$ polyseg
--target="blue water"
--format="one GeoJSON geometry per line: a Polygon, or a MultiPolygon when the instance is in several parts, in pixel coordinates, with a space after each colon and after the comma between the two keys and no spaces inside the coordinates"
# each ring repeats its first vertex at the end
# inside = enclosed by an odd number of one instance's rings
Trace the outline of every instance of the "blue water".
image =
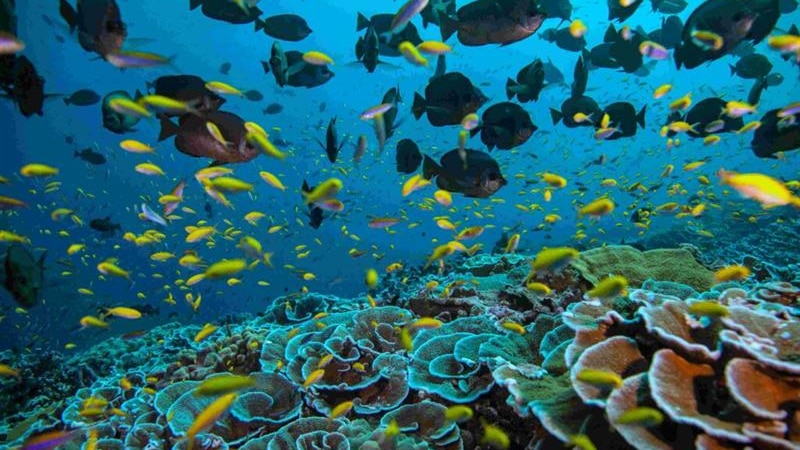
{"type": "MultiPolygon", "coordinates": [[[[655,205],[670,201],[685,202],[687,196],[701,191],[724,195],[714,175],[718,169],[766,173],[786,180],[798,177],[798,154],[787,153],[784,160],[757,159],[749,148],[750,135],[725,134],[721,143],[710,148],[683,136],[681,146],[668,151],[658,133],[666,118],[668,101],[691,91],[695,101],[715,95],[744,100],[752,82],[731,76],[728,67],[736,58],[730,55],[693,70],[676,70],[672,61],[661,61],[647,78],[604,69],[591,71],[587,93],[603,105],[624,99],[639,108],[647,103],[647,127],[632,138],[597,143],[590,128],[569,129],[552,125],[548,107],[558,108],[569,94],[566,86],[545,88],[538,102],[522,104],[540,130],[517,150],[492,152],[509,182],[492,200],[471,200],[454,193],[455,213],[437,205],[429,212],[415,206],[434,193],[432,187],[403,199],[399,190],[406,177],[395,172],[394,147],[399,139],[410,138],[435,159],[456,146],[457,126],[437,128],[409,114],[414,92],[422,92],[433,70],[409,65],[401,58],[390,59],[398,68],[381,67],[370,75],[359,65],[353,65],[356,11],[368,15],[394,11],[400,4],[389,0],[340,2],[323,0],[261,3],[265,16],[291,12],[305,17],[314,32],[300,43],[283,43],[284,50],[322,50],[335,60],[333,81],[314,89],[277,87],[271,74],[263,74],[260,61],[268,59],[273,38],[254,32],[252,24],[238,26],[209,19],[183,1],[119,1],[131,38],[152,40],[136,48],[176,57],[173,67],[120,70],[82,50],[63,25],[54,2],[19,2],[19,37],[28,45],[24,52],[46,79],[46,93],[65,94],[88,87],[103,95],[119,88],[131,92],[162,75],[184,73],[227,82],[243,90],[257,89],[267,97],[259,103],[230,97],[223,109],[259,123],[290,143],[291,156],[282,162],[263,156],[250,163],[235,166],[235,176],[258,186],[253,196],[234,194],[232,210],[213,203],[213,217],[207,221],[221,231],[232,225],[259,239],[267,252],[274,252],[274,268],[257,267],[236,287],[209,280],[183,291],[174,283],[193,274],[173,261],[153,263],[148,255],[161,250],[179,255],[196,248],[206,263],[240,256],[236,241],[217,236],[215,249],[185,243],[184,227],[206,218],[203,208],[208,199],[191,175],[209,162],[180,154],[170,140],[157,144],[157,121],[142,121],[128,137],[156,146],[154,155],[133,155],[118,148],[121,137],[102,128],[100,104],[84,108],[66,105],[58,98],[46,102],[44,117],[22,118],[11,101],[0,102],[0,134],[3,142],[0,175],[11,178],[11,186],[0,186],[0,193],[26,201],[31,207],[0,217],[0,227],[28,236],[34,248],[47,251],[46,287],[41,305],[22,314],[6,292],[1,292],[0,348],[36,346],[62,348],[68,341],[84,346],[106,337],[175,320],[201,324],[231,313],[261,312],[278,297],[304,288],[346,297],[364,295],[364,272],[372,266],[382,272],[392,261],[421,267],[434,245],[448,241],[453,233],[436,227],[432,217],[447,215],[462,227],[480,224],[488,228],[478,240],[489,251],[505,227],[521,225],[520,251],[535,253],[543,246],[568,245],[586,247],[637,240],[641,231],[623,214],[635,199],[617,188],[600,187],[601,178],[615,178],[624,187],[636,181],[657,182],[665,164],[677,166],[668,183],[682,185],[688,194],[670,198],[663,187],[648,198],[655,205]],[[72,208],[85,222],[105,215],[137,235],[157,226],[139,220],[135,208],[146,198],[151,207],[181,179],[188,181],[183,205],[198,211],[160,230],[168,235],[162,245],[138,247],[122,239],[122,233],[105,240],[87,226],[51,221],[49,212],[58,207],[72,208]],[[345,211],[326,219],[319,231],[297,224],[307,222],[298,189],[305,178],[313,185],[333,176],[343,178],[345,211]],[[403,100],[398,117],[405,121],[379,156],[371,124],[358,119],[360,112],[379,103],[386,89],[399,85],[403,100]],[[115,322],[110,331],[76,330],[80,316],[97,313],[99,307],[145,303],[158,307],[162,314],[132,323],[115,322]],[[618,209],[595,223],[577,218],[575,201],[586,203],[610,190],[618,209]],[[315,139],[324,139],[325,127],[332,116],[338,116],[338,132],[349,140],[336,164],[330,165],[315,139]],[[123,279],[98,280],[97,264],[111,256],[132,273],[133,286],[123,279]],[[544,170],[564,175],[570,183],[545,204],[538,175],[544,170]],[[60,174],[50,180],[23,179],[17,174],[22,165],[35,162],[58,166],[60,174]],[[110,160],[103,166],[91,166],[73,157],[73,152],[94,145],[110,160]],[[359,168],[352,163],[353,144],[361,133],[370,137],[369,150],[359,168]],[[372,216],[405,217],[390,233],[366,226],[372,216]],[[167,177],[147,177],[135,172],[133,166],[149,160],[165,169],[167,177]],[[288,188],[284,193],[269,187],[257,177],[261,169],[277,174],[288,188]],[[675,86],[667,98],[654,102],[651,91],[665,82],[675,86]],[[262,211],[268,216],[255,228],[242,219],[250,211],[262,211]],[[183,299],[187,291],[204,298],[196,315],[183,299]],[[682,172],[681,165],[708,157],[710,161],[696,172],[682,172]],[[264,116],[261,111],[274,101],[286,107],[280,115],[264,116]],[[75,242],[88,245],[83,255],[67,257],[66,248],[75,242]],[[602,153],[618,162],[582,170],[602,153]],[[563,219],[536,232],[546,213],[559,214],[563,219]],[[43,185],[51,180],[63,183],[57,193],[43,194],[43,185]],[[285,264],[316,274],[315,281],[305,281],[285,264]],[[312,251],[307,259],[296,259],[295,246],[304,244],[312,251]],[[514,205],[542,204],[545,211],[523,212],[514,205]],[[577,244],[572,237],[582,222],[588,237],[577,244]],[[579,181],[589,189],[582,198],[571,192],[579,181]],[[268,226],[287,224],[287,231],[267,235],[268,226]],[[352,247],[369,252],[359,259],[347,255],[352,247]],[[696,177],[702,174],[712,179],[712,186],[701,186],[696,177]],[[232,63],[230,75],[219,74],[220,64],[232,63]],[[179,302],[173,307],[163,301],[170,291],[179,302]],[[94,296],[78,295],[78,288],[92,289],[94,296]],[[41,16],[48,16],[58,25],[50,28],[41,16]]],[[[447,70],[464,72],[491,99],[483,108],[505,99],[505,80],[534,59],[553,60],[570,84],[577,56],[534,36],[512,45],[468,48],[456,43],[447,70]]],[[[757,47],[787,79],[764,93],[759,111],[766,111],[799,99],[797,68],[761,44],[757,47]]],[[[734,192],[723,202],[728,212],[711,211],[693,227],[724,235],[731,210],[747,215],[761,213],[757,203],[743,201],[734,192]]],[[[590,47],[601,41],[607,25],[605,1],[577,2],[572,16],[586,22],[590,47]]],[[[627,23],[650,30],[659,27],[661,16],[650,12],[646,3],[627,23]]],[[[647,233],[691,226],[670,216],[658,216],[647,233]]],[[[418,25],[423,39],[439,39],[438,28],[418,25]]],[[[777,28],[786,29],[800,17],[797,12],[782,17],[777,28]]],[[[558,25],[558,19],[546,21],[542,30],[558,25]]],[[[469,147],[483,149],[478,136],[469,147]]],[[[694,4],[680,15],[685,20],[694,4]]],[[[713,240],[697,235],[698,243],[713,240]]]]}

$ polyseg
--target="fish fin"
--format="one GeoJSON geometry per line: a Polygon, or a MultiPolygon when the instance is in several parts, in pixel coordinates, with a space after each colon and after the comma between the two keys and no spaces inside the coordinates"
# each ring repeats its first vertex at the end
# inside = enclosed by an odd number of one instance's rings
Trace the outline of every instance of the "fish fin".
{"type": "Polygon", "coordinates": [[[459,21],[446,14],[440,14],[439,18],[440,20],[440,28],[442,39],[442,41],[447,41],[458,29],[459,21]]]}
{"type": "Polygon", "coordinates": [[[424,156],[423,163],[422,174],[425,179],[429,180],[435,176],[439,175],[441,173],[442,167],[438,164],[431,158],[427,155],[422,155],[424,156]]]}
{"type": "Polygon", "coordinates": [[[325,145],[317,138],[315,138],[316,141],[320,146],[323,150],[327,151],[327,149],[325,145]]]}
{"type": "Polygon", "coordinates": [[[257,32],[265,29],[266,28],[265,23],[263,20],[257,18],[255,21],[255,31],[257,32]]]}
{"type": "Polygon", "coordinates": [[[65,0],[60,0],[60,6],[59,10],[61,16],[69,26],[71,32],[74,31],[77,26],[77,22],[76,17],[77,13],[75,9],[65,0]]]}
{"type": "Polygon", "coordinates": [[[474,137],[476,135],[481,132],[481,130],[485,127],[481,126],[477,126],[479,127],[476,127],[471,130],[470,131],[470,137],[474,137]]]}
{"type": "Polygon", "coordinates": [[[415,118],[419,120],[426,110],[426,106],[424,97],[415,92],[412,107],[412,112],[415,118]]]}
{"type": "Polygon", "coordinates": [[[306,63],[302,60],[298,62],[289,67],[288,67],[286,75],[287,79],[303,70],[306,66],[307,63],[306,63]]]}
{"type": "Polygon", "coordinates": [[[640,111],[636,116],[636,120],[640,127],[644,129],[646,127],[645,122],[645,114],[647,106],[646,104],[645,104],[640,111]]]}
{"type": "Polygon", "coordinates": [[[608,43],[613,42],[617,42],[615,41],[619,40],[619,35],[616,29],[613,24],[609,24],[609,25],[604,35],[603,42],[608,43]]]}
{"type": "Polygon", "coordinates": [[[365,29],[370,26],[370,20],[365,16],[364,16],[361,12],[357,13],[357,25],[356,30],[357,32],[362,30],[365,29]]]}
{"type": "Polygon", "coordinates": [[[736,69],[734,65],[730,64],[729,63],[730,70],[730,74],[732,75],[736,75],[736,69]]]}
{"type": "Polygon", "coordinates": [[[268,61],[261,61],[262,67],[263,69],[265,74],[266,74],[270,73],[271,67],[268,61]]]}
{"type": "Polygon", "coordinates": [[[161,116],[160,119],[161,128],[158,140],[160,142],[167,139],[172,136],[178,133],[180,127],[165,116],[161,116]]]}
{"type": "Polygon", "coordinates": [[[362,60],[364,56],[364,39],[360,35],[356,43],[355,50],[356,57],[358,61],[362,60]]]}
{"type": "Polygon", "coordinates": [[[309,186],[307,182],[308,181],[304,179],[301,188],[302,192],[311,192],[311,188],[309,186]]]}
{"type": "Polygon", "coordinates": [[[553,124],[554,125],[558,124],[563,118],[564,116],[562,112],[558,110],[551,108],[550,109],[550,113],[553,124]]]}
{"type": "Polygon", "coordinates": [[[508,100],[509,100],[513,99],[516,94],[515,90],[519,85],[513,79],[509,78],[508,77],[506,84],[506,92],[508,100]]]}
{"type": "Polygon", "coordinates": [[[63,101],[65,105],[69,105],[71,104],[70,99],[71,98],[67,97],[63,99],[63,101]]]}
{"type": "Polygon", "coordinates": [[[190,10],[194,10],[202,5],[203,1],[204,0],[190,0],[190,10]]]}

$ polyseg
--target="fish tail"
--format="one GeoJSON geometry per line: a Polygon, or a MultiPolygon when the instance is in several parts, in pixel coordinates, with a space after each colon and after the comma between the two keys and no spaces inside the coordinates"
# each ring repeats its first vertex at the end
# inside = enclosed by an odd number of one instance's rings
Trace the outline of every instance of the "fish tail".
{"type": "Polygon", "coordinates": [[[412,112],[415,117],[418,121],[425,112],[426,108],[426,103],[424,97],[415,92],[412,107],[412,112]]]}
{"type": "Polygon", "coordinates": [[[458,29],[459,22],[455,19],[446,14],[439,14],[440,24],[440,28],[442,39],[443,41],[447,41],[458,29]]]}
{"type": "Polygon", "coordinates": [[[356,30],[357,32],[362,30],[365,29],[370,26],[370,20],[365,16],[361,13],[359,12],[357,15],[357,25],[356,30]]]}
{"type": "Polygon", "coordinates": [[[564,116],[562,112],[552,108],[550,108],[550,113],[553,124],[554,125],[558,124],[563,118],[564,116]]]}
{"type": "Polygon", "coordinates": [[[424,155],[423,166],[423,177],[428,180],[441,173],[442,168],[431,158],[427,155],[424,155]]]}
{"type": "Polygon", "coordinates": [[[167,139],[172,136],[177,134],[179,130],[179,127],[167,117],[162,115],[160,119],[161,129],[158,140],[160,142],[167,139]]]}
{"type": "Polygon", "coordinates": [[[255,21],[255,31],[257,32],[265,29],[265,22],[262,20],[257,18],[255,21]]]}
{"type": "Polygon", "coordinates": [[[645,122],[645,114],[647,106],[646,104],[645,104],[637,115],[636,118],[637,123],[644,129],[646,127],[645,122]]]}

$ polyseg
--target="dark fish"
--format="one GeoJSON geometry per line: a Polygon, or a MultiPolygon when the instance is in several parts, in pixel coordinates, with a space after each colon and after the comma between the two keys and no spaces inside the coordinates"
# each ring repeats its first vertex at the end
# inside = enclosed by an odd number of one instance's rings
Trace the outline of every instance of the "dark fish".
{"type": "Polygon", "coordinates": [[[585,92],[588,82],[588,70],[585,52],[577,59],[573,72],[573,82],[571,86],[571,97],[581,97],[585,92]]]}
{"type": "Polygon", "coordinates": [[[458,41],[467,46],[478,46],[490,44],[508,45],[524,39],[532,35],[538,30],[546,16],[535,0],[477,0],[459,8],[455,18],[448,16],[442,16],[440,25],[443,39],[447,40],[451,35],[457,32],[458,41]]]}
{"type": "Polygon", "coordinates": [[[267,106],[267,108],[262,112],[265,114],[277,114],[283,111],[284,108],[282,104],[276,103],[271,103],[271,104],[267,106]]]}
{"type": "Polygon", "coordinates": [[[584,58],[591,64],[591,68],[607,68],[616,69],[620,68],[620,64],[617,61],[611,54],[611,49],[614,43],[612,42],[604,42],[592,48],[584,58]]]}
{"type": "Polygon", "coordinates": [[[100,101],[100,96],[95,91],[88,89],[83,89],[73,93],[70,96],[63,99],[64,103],[68,105],[83,106],[90,106],[95,104],[100,101]]]}
{"type": "MultiPolygon", "coordinates": [[[[658,43],[668,49],[673,49],[681,43],[682,39],[683,23],[678,16],[673,15],[662,19],[662,24],[660,28],[650,33],[647,33],[648,39],[658,43]]],[[[644,35],[645,33],[641,32],[638,33],[644,35]]]]}
{"type": "Polygon", "coordinates": [[[249,90],[243,93],[243,94],[245,98],[251,101],[257,102],[263,100],[264,98],[263,94],[260,92],[256,90],[249,90]]]}
{"type": "Polygon", "coordinates": [[[539,101],[539,94],[544,87],[544,70],[541,59],[537,59],[521,69],[517,74],[517,82],[509,78],[506,82],[506,95],[510,101],[515,95],[521,104],[534,101],[539,101]]]}
{"type": "Polygon", "coordinates": [[[766,78],[760,78],[756,79],[748,94],[747,101],[749,103],[752,105],[756,105],[760,103],[760,99],[763,92],[767,88],[766,78]]]}
{"type": "Polygon", "coordinates": [[[427,28],[428,24],[432,24],[439,25],[441,20],[442,15],[452,16],[456,14],[456,4],[455,0],[431,0],[420,13],[424,28],[427,28]]]}
{"type": "Polygon", "coordinates": [[[211,218],[213,215],[213,211],[212,206],[210,202],[206,201],[204,207],[204,211],[206,212],[207,216],[207,218],[211,218]]]}
{"type": "Polygon", "coordinates": [[[480,132],[482,142],[491,150],[495,148],[506,150],[514,148],[525,143],[538,128],[531,120],[530,115],[519,105],[509,102],[502,102],[491,106],[483,112],[481,125],[470,132],[472,136],[480,132]]]}
{"type": "Polygon", "coordinates": [[[286,56],[277,40],[271,47],[271,55],[268,62],[262,61],[262,66],[265,73],[272,72],[278,86],[283,87],[288,83],[288,62],[286,56]]]}
{"type": "Polygon", "coordinates": [[[601,120],[607,113],[609,117],[609,126],[619,130],[604,140],[615,140],[624,137],[630,137],[635,135],[637,130],[637,123],[641,128],[645,128],[645,119],[646,105],[637,113],[634,106],[627,102],[616,102],[609,105],[602,111],[596,119],[593,116],[595,129],[600,129],[601,120]]]}
{"type": "Polygon", "coordinates": [[[575,122],[574,115],[579,112],[584,114],[593,120],[597,120],[602,117],[601,109],[597,103],[592,97],[585,96],[579,97],[571,97],[567,99],[562,103],[560,111],[552,108],[550,108],[551,117],[554,125],[563,120],[565,126],[569,128],[574,128],[584,126],[593,126],[593,121],[575,122]]]}
{"type": "MultiPolygon", "coordinates": [[[[324,84],[334,77],[335,73],[326,66],[322,66],[306,63],[303,59],[303,54],[298,51],[291,51],[283,53],[278,46],[277,58],[271,58],[269,64],[262,62],[265,73],[268,73],[273,64],[273,59],[280,71],[273,70],[277,82],[280,86],[287,85],[295,87],[301,87],[312,88],[324,84]],[[284,61],[286,68],[284,72],[284,61]]],[[[277,44],[277,43],[273,47],[274,52],[277,44]]]]}
{"type": "MultiPolygon", "coordinates": [[[[689,136],[697,138],[719,133],[737,131],[745,124],[743,118],[733,118],[722,112],[726,107],[727,101],[717,97],[711,97],[702,100],[694,104],[685,116],[681,120],[680,113],[675,113],[670,117],[669,122],[680,120],[684,121],[694,126],[694,131],[688,131],[689,136]],[[710,123],[722,120],[722,128],[715,131],[705,131],[710,123]]],[[[675,135],[671,131],[669,135],[675,135]]]]}
{"type": "MultiPolygon", "coordinates": [[[[319,229],[324,219],[323,210],[319,207],[313,204],[309,204],[308,207],[309,226],[315,229],[319,229]]],[[[303,180],[302,191],[307,193],[312,192],[313,188],[309,186],[306,180],[303,180]]]]}
{"type": "Polygon", "coordinates": [[[469,149],[464,150],[466,162],[462,159],[460,149],[454,149],[442,156],[439,164],[425,154],[423,164],[423,176],[430,181],[435,176],[438,188],[451,192],[463,193],[466,197],[483,198],[490,197],[507,183],[500,170],[499,166],[495,160],[485,152],[469,149]]]}
{"type": "Polygon", "coordinates": [[[373,73],[380,63],[379,59],[380,51],[380,44],[378,36],[373,27],[369,25],[363,37],[359,37],[356,43],[355,51],[357,60],[362,63],[369,73],[373,73]]]}
{"type": "Polygon", "coordinates": [[[793,12],[797,9],[800,4],[797,0],[779,0],[779,9],[781,13],[785,15],[793,12]]]}
{"type": "Polygon", "coordinates": [[[40,77],[31,61],[25,56],[20,56],[16,58],[14,66],[14,84],[8,96],[16,102],[23,116],[29,117],[35,114],[42,116],[44,101],[46,97],[44,93],[44,78],[40,77]]]}
{"type": "Polygon", "coordinates": [[[422,155],[416,143],[410,139],[403,139],[398,142],[396,149],[396,166],[398,173],[406,174],[410,174],[416,171],[422,162],[422,155]]]}
{"type": "Polygon", "coordinates": [[[356,32],[372,27],[377,35],[380,43],[379,54],[388,57],[397,57],[402,55],[397,48],[403,41],[408,41],[415,45],[421,44],[422,40],[416,27],[413,23],[408,23],[401,31],[389,34],[395,14],[377,14],[369,18],[358,12],[356,32]]]}
{"type": "Polygon", "coordinates": [[[415,93],[412,109],[413,114],[417,120],[426,112],[429,122],[434,126],[459,125],[464,116],[475,112],[488,100],[478,88],[465,76],[459,72],[451,72],[430,81],[425,90],[425,97],[415,93]]]}
{"type": "Polygon", "coordinates": [[[221,64],[220,69],[219,68],[220,73],[224,75],[228,75],[233,65],[229,62],[224,62],[226,63],[221,64]]]}
{"type": "Polygon", "coordinates": [[[202,13],[209,18],[234,24],[245,24],[255,21],[263,13],[260,9],[254,6],[250,6],[247,1],[243,1],[241,6],[230,0],[190,0],[190,11],[202,6],[202,13]]]}
{"type": "Polygon", "coordinates": [[[255,31],[259,31],[263,30],[265,34],[276,39],[294,42],[300,41],[306,38],[313,31],[306,22],[304,18],[294,14],[282,14],[269,17],[263,20],[256,19],[255,31]]]}
{"type": "Polygon", "coordinates": [[[769,74],[773,67],[773,66],[766,56],[754,52],[753,54],[740,58],[735,65],[729,65],[731,73],[731,75],[735,75],[745,79],[751,79],[762,78],[769,74]]]}
{"type": "MultiPolygon", "coordinates": [[[[164,76],[160,77],[151,83],[147,83],[148,89],[152,90],[154,94],[168,97],[185,103],[199,113],[206,113],[216,111],[225,103],[225,99],[210,90],[205,86],[206,82],[200,77],[192,75],[179,75],[175,76],[164,76]]],[[[182,115],[179,113],[166,113],[167,116],[182,115]]]]}
{"type": "Polygon", "coordinates": [[[336,123],[337,117],[332,117],[329,122],[326,133],[326,142],[324,144],[318,140],[319,145],[322,147],[331,163],[335,163],[339,153],[345,142],[339,143],[337,130],[336,129],[336,123]]]}
{"type": "Polygon", "coordinates": [[[683,30],[681,44],[677,46],[673,55],[678,69],[684,66],[689,70],[707,62],[715,60],[729,53],[744,41],[752,41],[755,45],[762,40],[771,32],[780,16],[777,0],[708,0],[694,10],[687,20],[683,30]],[[696,30],[710,31],[723,38],[723,46],[718,50],[706,49],[697,45],[692,37],[692,32],[696,30]]]}
{"type": "Polygon", "coordinates": [[[120,224],[112,222],[109,215],[108,217],[102,218],[98,218],[90,220],[89,226],[94,230],[99,232],[105,236],[113,235],[115,231],[120,231],[121,228],[120,224]]]}
{"type": "Polygon", "coordinates": [[[77,2],[77,9],[73,8],[66,0],[60,0],[60,11],[62,18],[67,22],[72,32],[77,29],[79,42],[84,51],[99,53],[102,57],[120,50],[127,36],[127,29],[125,24],[122,20],[119,8],[115,0],[81,0],[77,2]]]}
{"type": "Polygon", "coordinates": [[[74,156],[83,160],[93,165],[101,165],[106,163],[107,161],[106,157],[103,154],[93,150],[92,148],[87,148],[80,151],[75,151],[74,156]]]}
{"type": "Polygon", "coordinates": [[[540,3],[541,8],[546,12],[548,18],[559,18],[563,21],[567,21],[571,20],[572,6],[569,0],[541,0],[540,3]]]}
{"type": "Polygon", "coordinates": [[[191,157],[208,158],[218,163],[240,163],[247,162],[257,157],[260,153],[259,149],[247,142],[246,137],[247,132],[244,125],[244,121],[237,115],[222,111],[213,111],[202,117],[188,114],[181,117],[178,126],[164,116],[161,120],[162,129],[159,138],[159,142],[175,135],[175,146],[181,152],[191,157]],[[207,122],[212,122],[218,127],[227,144],[223,144],[213,137],[208,130],[207,122]]]}
{"type": "Polygon", "coordinates": [[[754,136],[751,142],[751,147],[755,155],[761,158],[776,158],[776,154],[780,152],[784,152],[800,148],[800,114],[796,114],[783,118],[777,117],[781,109],[775,109],[766,113],[761,119],[761,126],[755,130],[754,136]]]}
{"type": "Polygon", "coordinates": [[[44,286],[44,261],[46,253],[37,260],[28,248],[18,244],[12,244],[6,251],[4,267],[5,280],[3,284],[15,300],[22,307],[28,309],[36,305],[44,286]]]}
{"type": "Polygon", "coordinates": [[[395,106],[383,114],[383,120],[385,129],[386,139],[391,138],[402,123],[402,121],[396,121],[397,115],[399,110],[398,103],[402,101],[399,90],[399,86],[388,90],[383,97],[382,104],[391,104],[395,106]]]}
{"type": "Polygon", "coordinates": [[[643,0],[636,0],[628,6],[622,6],[619,0],[607,0],[609,11],[608,20],[615,20],[618,22],[623,22],[633,15],[638,8],[643,2],[643,0]]]}
{"type": "Polygon", "coordinates": [[[140,119],[137,117],[118,113],[110,107],[110,101],[116,98],[124,98],[132,100],[131,96],[126,91],[114,91],[105,96],[102,103],[102,107],[103,127],[112,132],[118,134],[134,131],[134,127],[139,123],[140,119]]]}
{"type": "Polygon", "coordinates": [[[639,48],[641,44],[645,39],[641,34],[635,31],[631,33],[630,39],[624,39],[619,31],[611,24],[610,24],[604,36],[604,42],[612,43],[609,49],[609,54],[619,65],[626,73],[634,73],[643,65],[643,56],[639,48]]]}
{"type": "Polygon", "coordinates": [[[688,2],[685,0],[651,0],[652,10],[663,14],[679,14],[688,6],[688,2]]]}
{"type": "Polygon", "coordinates": [[[567,51],[575,52],[579,52],[588,44],[583,36],[578,39],[574,38],[568,28],[555,29],[551,28],[540,33],[539,37],[549,42],[554,43],[560,48],[567,51]]]}

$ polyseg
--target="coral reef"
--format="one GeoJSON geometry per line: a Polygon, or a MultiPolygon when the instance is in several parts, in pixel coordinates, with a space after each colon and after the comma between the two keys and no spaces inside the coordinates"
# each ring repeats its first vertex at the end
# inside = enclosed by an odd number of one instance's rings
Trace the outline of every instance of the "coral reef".
{"type": "Polygon", "coordinates": [[[20,369],[22,377],[5,379],[0,394],[20,411],[0,425],[0,444],[15,447],[32,435],[55,429],[83,429],[69,448],[86,446],[88,428],[98,432],[98,448],[144,450],[187,448],[187,431],[215,397],[198,395],[197,386],[227,374],[248,375],[253,384],[241,389],[227,412],[193,439],[196,449],[466,449],[483,448],[484,423],[506,430],[511,448],[560,448],[578,435],[608,449],[739,448],[789,449],[800,445],[796,407],[800,392],[800,286],[786,280],[790,267],[771,267],[745,280],[712,285],[712,272],[699,264],[688,249],[641,251],[625,246],[609,246],[583,252],[574,264],[560,272],[535,274],[553,290],[547,295],[526,290],[531,258],[520,255],[478,255],[466,258],[449,273],[423,275],[415,282],[404,282],[396,273],[385,278],[371,305],[365,298],[348,300],[311,293],[280,298],[262,315],[229,322],[204,340],[194,342],[200,327],[167,324],[132,342],[113,338],[65,361],[57,354],[0,355],[0,361],[20,369]],[[601,301],[583,296],[599,279],[611,273],[627,277],[632,289],[601,301]],[[451,407],[468,406],[474,413],[460,421],[447,417],[451,407]]]}

